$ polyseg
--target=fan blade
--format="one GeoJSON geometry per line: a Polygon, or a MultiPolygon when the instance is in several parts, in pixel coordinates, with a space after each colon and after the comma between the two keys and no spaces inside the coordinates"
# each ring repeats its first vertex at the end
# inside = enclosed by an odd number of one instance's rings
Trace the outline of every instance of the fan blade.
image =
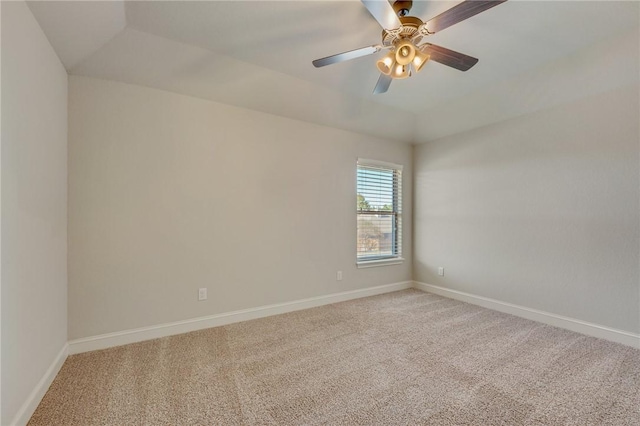
{"type": "Polygon", "coordinates": [[[437,16],[426,22],[426,27],[431,33],[436,33],[444,29],[469,18],[477,14],[487,10],[502,3],[507,0],[488,1],[472,0],[467,0],[451,8],[437,16]]]}
{"type": "Polygon", "coordinates": [[[373,91],[373,94],[378,94],[385,93],[388,89],[392,81],[392,77],[386,75],[381,73],[376,85],[373,91]]]}
{"type": "Polygon", "coordinates": [[[313,65],[317,68],[332,64],[349,60],[368,55],[378,52],[382,48],[378,45],[374,45],[341,53],[312,61],[313,65]]]}
{"type": "Polygon", "coordinates": [[[391,4],[386,0],[360,0],[370,13],[382,27],[384,29],[393,29],[400,28],[402,25],[391,4]]]}
{"type": "Polygon", "coordinates": [[[429,55],[431,60],[435,61],[440,63],[462,71],[466,71],[475,65],[478,61],[478,59],[452,50],[428,43],[423,44],[425,45],[420,46],[420,50],[429,55]]]}

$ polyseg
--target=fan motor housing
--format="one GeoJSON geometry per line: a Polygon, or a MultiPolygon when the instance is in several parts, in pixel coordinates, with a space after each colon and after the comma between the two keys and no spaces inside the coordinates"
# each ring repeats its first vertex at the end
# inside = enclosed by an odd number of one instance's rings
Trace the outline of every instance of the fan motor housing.
{"type": "Polygon", "coordinates": [[[411,40],[415,43],[419,43],[423,37],[419,30],[420,26],[424,25],[424,22],[419,18],[411,16],[405,16],[399,18],[402,24],[401,28],[394,30],[383,30],[382,35],[382,44],[385,46],[392,46],[400,39],[407,39],[411,40]]]}

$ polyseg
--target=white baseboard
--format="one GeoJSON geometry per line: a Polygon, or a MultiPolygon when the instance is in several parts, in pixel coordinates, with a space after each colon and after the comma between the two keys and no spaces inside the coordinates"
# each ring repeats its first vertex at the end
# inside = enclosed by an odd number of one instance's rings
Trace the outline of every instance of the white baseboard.
{"type": "Polygon", "coordinates": [[[637,348],[640,348],[640,335],[625,331],[620,330],[563,316],[492,299],[459,291],[419,282],[414,282],[414,288],[427,292],[458,300],[524,318],[591,336],[604,339],[637,348]]]}
{"type": "Polygon", "coordinates": [[[88,337],[69,341],[69,354],[75,354],[138,342],[163,337],[255,319],[339,302],[412,288],[413,281],[396,283],[320,296],[294,301],[241,310],[169,323],[88,337]]]}
{"type": "Polygon", "coordinates": [[[43,376],[16,414],[10,425],[15,426],[22,426],[27,424],[61,368],[68,355],[69,345],[66,343],[57,355],[43,376]]]}

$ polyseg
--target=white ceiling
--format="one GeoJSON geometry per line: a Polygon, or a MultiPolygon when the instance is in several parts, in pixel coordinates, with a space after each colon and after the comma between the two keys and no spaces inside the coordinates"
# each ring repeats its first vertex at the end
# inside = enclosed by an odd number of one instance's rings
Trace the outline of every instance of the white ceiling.
{"type": "MultiPolygon", "coordinates": [[[[640,18],[640,3],[633,1],[525,1],[511,0],[430,37],[428,41],[481,59],[477,65],[465,73],[430,61],[420,74],[403,81],[394,81],[387,93],[378,96],[371,93],[378,77],[374,55],[317,69],[310,64],[314,59],[380,42],[381,28],[359,1],[237,1],[28,2],[33,12],[70,73],[149,86],[303,120],[407,142],[421,142],[501,120],[616,86],[638,84],[638,29],[640,18]],[[513,95],[531,91],[533,85],[547,95],[532,102],[513,95]]],[[[455,5],[457,1],[415,1],[411,14],[426,20],[455,5]]]]}

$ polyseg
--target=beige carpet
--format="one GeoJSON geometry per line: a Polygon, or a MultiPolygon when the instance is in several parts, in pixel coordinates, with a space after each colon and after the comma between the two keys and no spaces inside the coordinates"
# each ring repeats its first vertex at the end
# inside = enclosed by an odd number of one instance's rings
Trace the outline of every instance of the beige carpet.
{"type": "Polygon", "coordinates": [[[29,425],[140,425],[331,424],[526,425],[640,425],[640,350],[585,336],[415,290],[408,290],[297,312],[69,357],[31,420],[29,425]]]}

